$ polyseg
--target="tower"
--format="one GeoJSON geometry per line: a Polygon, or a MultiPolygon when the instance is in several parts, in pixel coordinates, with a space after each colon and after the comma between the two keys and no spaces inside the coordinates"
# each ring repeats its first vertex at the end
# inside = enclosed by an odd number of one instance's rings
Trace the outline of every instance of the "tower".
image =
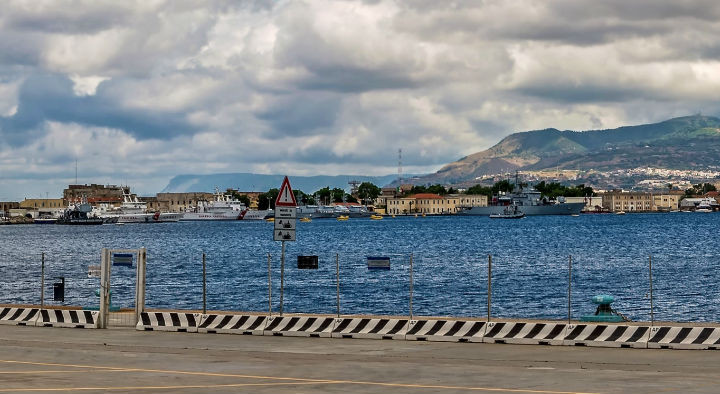
{"type": "Polygon", "coordinates": [[[402,184],[402,150],[400,147],[398,150],[398,185],[401,186],[402,184]]]}

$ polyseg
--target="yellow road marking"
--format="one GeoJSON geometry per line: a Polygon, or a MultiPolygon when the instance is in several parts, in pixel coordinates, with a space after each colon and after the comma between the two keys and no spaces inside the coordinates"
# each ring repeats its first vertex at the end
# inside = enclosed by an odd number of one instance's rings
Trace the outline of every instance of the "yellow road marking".
{"type": "Polygon", "coordinates": [[[33,392],[56,391],[100,391],[123,390],[155,390],[164,389],[168,390],[187,389],[199,389],[218,388],[239,387],[262,386],[300,385],[307,385],[324,384],[321,382],[273,382],[271,383],[244,383],[228,384],[194,385],[155,386],[134,386],[112,387],[78,387],[56,388],[26,388],[4,389],[0,389],[0,392],[33,392]]]}
{"type": "MultiPolygon", "coordinates": [[[[254,379],[280,380],[293,381],[288,383],[273,383],[278,385],[299,384],[345,384],[392,387],[439,389],[496,392],[508,392],[542,394],[601,394],[601,393],[566,391],[523,389],[458,386],[432,385],[399,383],[377,382],[345,380],[333,380],[253,375],[218,373],[205,372],[183,371],[113,367],[71,364],[33,362],[12,360],[0,360],[0,363],[8,363],[32,365],[55,366],[91,369],[96,370],[175,374],[201,376],[245,378],[254,379]]],[[[201,386],[167,386],[168,389],[176,388],[229,387],[235,387],[231,385],[203,385],[201,386]]],[[[25,389],[29,391],[51,391],[55,390],[66,391],[72,389],[25,389]]],[[[114,388],[74,388],[78,390],[110,390],[114,388]]],[[[243,383],[238,386],[249,385],[268,385],[272,383],[243,383]]],[[[138,386],[134,389],[141,390],[146,388],[138,386]]],[[[0,392],[13,391],[0,389],[0,392]]],[[[129,390],[134,388],[127,387],[122,389],[129,390]]],[[[166,386],[148,388],[162,388],[166,386]]]]}

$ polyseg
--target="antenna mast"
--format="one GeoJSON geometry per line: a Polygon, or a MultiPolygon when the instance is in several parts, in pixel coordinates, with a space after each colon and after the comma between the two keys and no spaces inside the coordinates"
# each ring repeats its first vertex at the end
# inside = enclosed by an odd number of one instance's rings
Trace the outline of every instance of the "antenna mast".
{"type": "Polygon", "coordinates": [[[398,183],[400,187],[402,184],[402,148],[398,149],[398,183]]]}

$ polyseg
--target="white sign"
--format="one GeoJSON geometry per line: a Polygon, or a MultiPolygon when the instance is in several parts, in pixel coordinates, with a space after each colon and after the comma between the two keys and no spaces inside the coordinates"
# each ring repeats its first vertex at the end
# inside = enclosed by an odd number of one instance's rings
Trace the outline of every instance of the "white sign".
{"type": "Polygon", "coordinates": [[[296,227],[296,219],[292,218],[293,219],[276,218],[274,222],[274,229],[277,230],[290,230],[295,231],[296,227]]]}
{"type": "Polygon", "coordinates": [[[280,218],[291,219],[295,219],[297,216],[296,211],[298,210],[294,207],[277,207],[276,205],[275,212],[275,216],[276,220],[280,218]]]}
{"type": "Polygon", "coordinates": [[[292,230],[284,230],[280,229],[278,230],[274,230],[274,240],[277,241],[296,241],[296,233],[294,229],[292,230]]]}

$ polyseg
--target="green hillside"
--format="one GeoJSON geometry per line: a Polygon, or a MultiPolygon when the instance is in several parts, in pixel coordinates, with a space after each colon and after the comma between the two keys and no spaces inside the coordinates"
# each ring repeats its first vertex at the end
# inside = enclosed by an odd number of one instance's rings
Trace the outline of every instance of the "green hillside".
{"type": "Polygon", "coordinates": [[[681,169],[699,169],[711,166],[720,166],[720,118],[697,115],[677,118],[658,123],[603,130],[577,131],[550,129],[515,133],[506,137],[490,149],[470,155],[445,166],[436,173],[420,178],[420,182],[460,183],[471,181],[477,177],[504,171],[525,170],[539,170],[552,168],[589,170],[612,170],[645,166],[681,169]]]}

